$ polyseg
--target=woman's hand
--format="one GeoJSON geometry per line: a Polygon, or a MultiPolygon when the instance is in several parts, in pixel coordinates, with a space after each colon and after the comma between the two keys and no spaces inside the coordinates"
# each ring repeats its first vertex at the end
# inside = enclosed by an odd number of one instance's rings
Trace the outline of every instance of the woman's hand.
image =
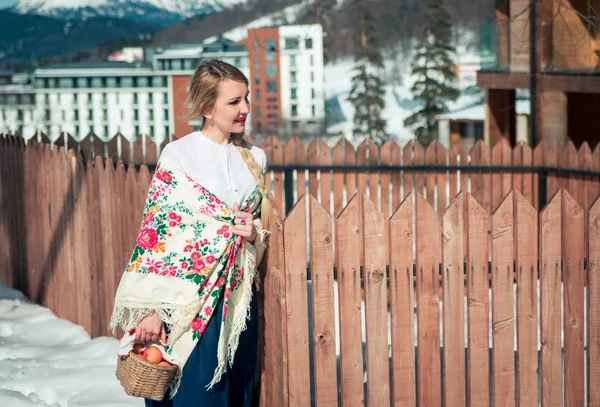
{"type": "Polygon", "coordinates": [[[164,345],[167,343],[166,338],[166,333],[163,322],[159,316],[156,312],[152,312],[141,320],[136,328],[135,333],[135,339],[142,342],[156,342],[160,339],[164,345]]]}
{"type": "Polygon", "coordinates": [[[239,210],[239,206],[236,202],[233,206],[233,208],[235,215],[235,223],[231,231],[236,235],[244,237],[249,243],[253,243],[256,237],[256,230],[253,223],[254,217],[249,213],[244,212],[239,210]]]}

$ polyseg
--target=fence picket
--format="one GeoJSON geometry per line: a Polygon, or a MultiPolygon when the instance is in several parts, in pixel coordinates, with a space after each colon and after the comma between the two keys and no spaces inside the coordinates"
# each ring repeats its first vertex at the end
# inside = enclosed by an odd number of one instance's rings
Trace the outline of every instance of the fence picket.
{"type": "Polygon", "coordinates": [[[439,266],[441,262],[441,255],[440,223],[439,216],[421,195],[416,195],[416,235],[417,249],[416,253],[417,275],[416,289],[418,329],[418,348],[419,370],[418,378],[419,390],[418,396],[420,405],[427,406],[441,406],[440,347],[439,314],[439,266]]]}
{"type": "Polygon", "coordinates": [[[489,218],[488,213],[475,199],[472,195],[467,195],[469,212],[468,225],[467,258],[467,277],[468,281],[467,296],[468,330],[468,360],[467,399],[470,406],[484,407],[490,405],[490,385],[491,381],[489,359],[489,307],[488,274],[489,244],[488,246],[489,218]]]}
{"type": "Polygon", "coordinates": [[[383,214],[371,199],[364,198],[364,234],[365,256],[364,278],[365,292],[365,303],[367,380],[367,405],[372,406],[381,406],[390,403],[390,392],[388,346],[387,313],[388,309],[386,267],[387,261],[385,247],[384,219],[383,214]]]}
{"type": "MultiPolygon", "coordinates": [[[[563,314],[564,344],[564,383],[565,407],[583,406],[584,402],[584,347],[584,283],[585,279],[584,268],[585,246],[584,238],[585,222],[585,212],[570,193],[562,189],[563,210],[562,219],[563,259],[564,263],[563,272],[563,292],[564,310],[563,314]]],[[[571,185],[574,180],[570,180],[571,185]]]]}
{"type": "MultiPolygon", "coordinates": [[[[414,147],[416,143],[414,140],[410,140],[402,149],[402,160],[403,166],[411,166],[415,164],[414,157],[414,147]]],[[[414,189],[414,173],[407,170],[403,170],[403,198],[404,200],[409,194],[417,192],[414,189]]]]}
{"type": "MultiPolygon", "coordinates": [[[[532,177],[533,203],[534,208],[539,212],[543,209],[540,203],[540,176],[538,172],[534,172],[532,177]]],[[[545,161],[545,147],[543,143],[538,143],[533,152],[533,165],[539,167],[544,166],[545,161]]]]}
{"type": "MultiPolygon", "coordinates": [[[[357,148],[356,157],[356,162],[357,166],[367,166],[369,161],[368,157],[369,145],[366,138],[357,148]]],[[[367,191],[367,170],[358,170],[357,173],[357,182],[358,194],[363,193],[368,196],[370,191],[367,191]]]]}
{"type": "MultiPolygon", "coordinates": [[[[331,212],[331,200],[332,186],[331,184],[332,180],[331,171],[327,170],[321,170],[320,173],[320,196],[319,196],[321,204],[329,215],[331,212]]],[[[331,148],[320,138],[318,144],[319,158],[319,162],[322,165],[331,165],[332,161],[331,148]]]]}
{"type": "Polygon", "coordinates": [[[589,268],[588,266],[587,317],[587,344],[588,348],[587,355],[587,395],[589,407],[600,407],[600,275],[599,271],[600,261],[600,200],[596,200],[589,212],[588,223],[588,231],[589,237],[588,244],[589,268]]]}
{"type": "Polygon", "coordinates": [[[361,243],[359,231],[362,227],[362,214],[359,195],[354,195],[336,220],[336,262],[338,269],[339,312],[340,336],[340,363],[341,391],[342,405],[346,407],[361,407],[365,405],[363,386],[363,354],[361,332],[361,298],[360,259],[361,243]]]}
{"type": "Polygon", "coordinates": [[[288,354],[289,396],[289,405],[294,406],[310,406],[311,395],[308,332],[308,316],[306,311],[307,301],[307,269],[306,246],[306,218],[305,197],[301,197],[284,221],[284,236],[285,268],[287,288],[286,296],[287,302],[288,348],[294,350],[288,354]]]}
{"type": "MultiPolygon", "coordinates": [[[[345,206],[344,197],[344,180],[345,176],[344,171],[333,171],[333,199],[334,217],[337,217],[341,212],[345,206]]],[[[346,139],[341,139],[335,146],[332,151],[332,161],[333,165],[344,165],[345,161],[344,155],[345,151],[345,143],[347,143],[346,139]]]]}
{"type": "MultiPolygon", "coordinates": [[[[485,208],[488,213],[492,213],[490,198],[491,190],[490,184],[491,180],[490,172],[485,171],[480,172],[471,172],[470,176],[471,182],[471,193],[476,200],[485,208]]],[[[490,165],[490,152],[488,147],[480,140],[475,145],[471,151],[471,166],[485,166],[490,165]]]]}
{"type": "MultiPolygon", "coordinates": [[[[302,141],[296,136],[288,140],[284,148],[284,157],[286,165],[305,165],[306,153],[302,141]]],[[[304,170],[299,170],[296,172],[296,176],[297,184],[296,182],[297,191],[295,195],[295,201],[297,200],[306,193],[306,176],[304,170]]],[[[287,211],[290,208],[286,208],[287,211]]]]}
{"type": "Polygon", "coordinates": [[[494,406],[514,406],[515,402],[514,395],[514,345],[513,336],[514,332],[513,295],[513,273],[514,245],[514,230],[515,226],[514,201],[515,192],[513,191],[504,199],[492,217],[492,324],[493,346],[493,375],[494,379],[493,394],[494,406]]]}
{"type": "Polygon", "coordinates": [[[538,322],[537,313],[537,287],[538,241],[538,213],[527,198],[515,191],[515,246],[517,282],[516,300],[517,324],[517,375],[518,403],[519,407],[533,406],[538,404],[538,381],[537,326],[538,322]]]}
{"type": "MultiPolygon", "coordinates": [[[[307,150],[307,164],[312,165],[318,165],[320,157],[319,158],[318,151],[317,140],[315,137],[309,144],[307,150]]],[[[317,171],[312,171],[308,171],[308,182],[309,188],[308,193],[313,196],[319,198],[319,188],[317,175],[317,171]]]]}
{"type": "Polygon", "coordinates": [[[466,256],[466,245],[467,239],[465,227],[468,223],[468,200],[467,193],[461,191],[444,213],[442,226],[443,258],[443,323],[444,337],[443,350],[444,364],[443,379],[444,387],[443,394],[446,406],[465,406],[465,384],[464,329],[463,325],[464,313],[464,297],[463,288],[464,284],[463,267],[466,256]]]}
{"type": "Polygon", "coordinates": [[[414,235],[412,229],[412,216],[413,210],[412,195],[409,195],[390,219],[389,223],[390,249],[390,305],[392,360],[392,403],[393,407],[408,406],[415,406],[416,399],[414,329],[413,255],[412,250],[414,235]]]}
{"type": "MultiPolygon", "coordinates": [[[[587,176],[580,176],[576,182],[577,190],[577,200],[586,210],[590,208],[595,198],[591,193],[593,181],[591,177],[587,176]]],[[[580,169],[589,171],[593,171],[593,160],[591,148],[587,142],[584,142],[580,147],[578,153],[577,161],[580,169]]]]}
{"type": "Polygon", "coordinates": [[[338,406],[337,385],[335,336],[333,256],[332,221],[330,215],[317,201],[314,197],[310,195],[310,226],[312,290],[314,369],[315,397],[316,406],[338,406]]]}
{"type": "Polygon", "coordinates": [[[558,193],[543,210],[540,216],[540,257],[541,261],[540,278],[540,305],[541,377],[542,407],[557,407],[562,406],[561,363],[561,325],[560,318],[561,290],[561,255],[562,251],[561,232],[561,218],[562,206],[561,197],[558,193]]]}
{"type": "MultiPolygon", "coordinates": [[[[511,178],[512,174],[499,171],[493,171],[491,175],[492,179],[491,181],[495,188],[490,188],[490,192],[492,197],[491,210],[494,211],[500,204],[504,198],[512,189],[512,182],[511,178]]],[[[512,163],[512,151],[505,137],[492,148],[491,157],[491,165],[498,166],[510,166],[512,163]]]]}

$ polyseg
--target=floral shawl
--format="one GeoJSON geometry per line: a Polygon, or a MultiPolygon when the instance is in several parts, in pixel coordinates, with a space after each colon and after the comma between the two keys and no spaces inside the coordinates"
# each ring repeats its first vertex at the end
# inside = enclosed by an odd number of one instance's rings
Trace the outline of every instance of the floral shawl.
{"type": "MultiPolygon", "coordinates": [[[[265,248],[266,232],[261,229],[259,220],[254,220],[258,232],[254,246],[230,231],[235,219],[233,209],[193,179],[168,157],[162,156],[150,185],[143,215],[143,220],[135,248],[118,287],[110,326],[113,330],[119,325],[126,333],[121,342],[119,354],[127,354],[133,343],[133,332],[139,321],[151,312],[155,310],[167,326],[168,344],[161,349],[165,358],[179,365],[179,374],[172,386],[171,396],[175,393],[186,361],[205,329],[211,317],[222,318],[222,326],[217,349],[218,365],[208,389],[217,383],[226,369],[227,362],[232,365],[241,332],[245,329],[252,295],[252,284],[265,248]],[[222,294],[224,298],[222,315],[212,315],[222,294]]],[[[258,217],[262,197],[256,188],[239,209],[258,217]]]]}

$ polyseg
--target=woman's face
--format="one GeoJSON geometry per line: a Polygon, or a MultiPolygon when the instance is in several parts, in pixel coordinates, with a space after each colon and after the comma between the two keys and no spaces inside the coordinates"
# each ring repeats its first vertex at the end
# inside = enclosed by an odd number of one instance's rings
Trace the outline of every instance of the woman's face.
{"type": "Polygon", "coordinates": [[[207,121],[208,126],[215,127],[224,134],[235,133],[243,133],[245,127],[246,119],[250,111],[250,104],[248,99],[249,93],[248,86],[243,82],[237,82],[226,78],[219,86],[218,96],[211,111],[204,115],[207,121]]]}

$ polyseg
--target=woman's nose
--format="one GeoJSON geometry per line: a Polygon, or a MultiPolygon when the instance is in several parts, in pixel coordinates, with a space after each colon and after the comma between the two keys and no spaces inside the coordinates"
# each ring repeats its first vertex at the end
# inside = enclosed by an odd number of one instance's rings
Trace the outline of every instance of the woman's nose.
{"type": "Polygon", "coordinates": [[[248,102],[243,102],[241,109],[241,113],[244,114],[248,114],[250,111],[250,103],[248,102]]]}

